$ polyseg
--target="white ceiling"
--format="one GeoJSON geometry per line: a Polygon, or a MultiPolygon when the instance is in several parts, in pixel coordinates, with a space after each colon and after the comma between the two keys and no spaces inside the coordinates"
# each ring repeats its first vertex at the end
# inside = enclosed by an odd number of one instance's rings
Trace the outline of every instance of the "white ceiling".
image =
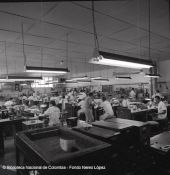
{"type": "MultiPolygon", "coordinates": [[[[8,69],[8,73],[12,74],[24,72],[24,67],[23,46],[21,25],[24,24],[24,37],[25,43],[24,47],[26,56],[26,64],[32,66],[41,66],[41,59],[43,66],[54,67],[66,67],[68,66],[72,74],[110,68],[106,66],[91,65],[87,63],[93,53],[94,47],[94,43],[92,19],[91,2],[89,1],[72,1],[66,2],[36,2],[0,3],[0,74],[6,74],[8,69]],[[66,50],[67,40],[67,33],[68,35],[68,60],[66,50]],[[7,61],[8,65],[6,67],[5,46],[6,41],[7,61]],[[64,64],[60,64],[60,60],[64,60],[64,64]],[[43,60],[42,57],[42,49],[43,51],[43,60]]],[[[146,59],[149,57],[149,33],[148,0],[114,0],[112,1],[95,1],[95,10],[96,28],[98,35],[100,50],[136,57],[146,59]]],[[[170,31],[168,1],[166,0],[151,0],[151,4],[150,27],[151,31],[150,36],[151,59],[160,61],[170,59],[170,31]]]]}

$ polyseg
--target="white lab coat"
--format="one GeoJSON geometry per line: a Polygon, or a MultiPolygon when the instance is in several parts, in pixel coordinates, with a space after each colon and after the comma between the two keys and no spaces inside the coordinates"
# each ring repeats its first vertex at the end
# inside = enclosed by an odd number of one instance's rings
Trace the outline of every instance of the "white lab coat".
{"type": "Polygon", "coordinates": [[[50,107],[44,112],[44,114],[49,116],[49,124],[50,126],[55,125],[60,123],[60,119],[59,121],[60,115],[60,109],[58,107],[54,106],[50,107]]]}
{"type": "Polygon", "coordinates": [[[160,113],[165,110],[166,112],[165,114],[160,114],[158,115],[158,119],[166,119],[167,116],[167,108],[164,102],[160,101],[158,104],[158,113],[160,113]]]}

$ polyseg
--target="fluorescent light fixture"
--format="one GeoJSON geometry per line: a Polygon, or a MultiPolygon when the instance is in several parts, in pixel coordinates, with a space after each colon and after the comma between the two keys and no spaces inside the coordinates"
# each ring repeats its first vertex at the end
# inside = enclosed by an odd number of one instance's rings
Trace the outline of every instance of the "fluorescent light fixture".
{"type": "Polygon", "coordinates": [[[26,86],[28,84],[25,83],[23,83],[19,85],[23,86],[26,86]]]}
{"type": "Polygon", "coordinates": [[[101,77],[92,77],[91,80],[96,81],[109,81],[109,79],[101,77]]]}
{"type": "Polygon", "coordinates": [[[101,51],[99,51],[99,56],[95,57],[92,58],[89,62],[94,64],[98,64],[112,66],[121,67],[137,69],[150,68],[154,66],[152,62],[153,61],[147,60],[145,60],[137,58],[121,55],[116,54],[112,53],[105,52],[101,51]]]}
{"type": "Polygon", "coordinates": [[[76,80],[69,79],[67,80],[65,81],[67,82],[74,82],[76,80]]]}
{"type": "Polygon", "coordinates": [[[158,74],[147,74],[143,77],[154,78],[160,78],[160,75],[158,74]]]}
{"type": "Polygon", "coordinates": [[[8,79],[4,77],[0,77],[0,83],[1,83],[14,82],[14,80],[8,80],[8,79]]]}
{"type": "Polygon", "coordinates": [[[84,79],[86,80],[80,79],[82,80],[77,80],[77,82],[79,82],[86,83],[87,81],[87,83],[92,81],[90,80],[92,79],[84,79]]]}
{"type": "Polygon", "coordinates": [[[5,77],[0,77],[0,81],[4,81],[8,79],[5,77]]]}
{"type": "Polygon", "coordinates": [[[51,73],[64,74],[69,72],[68,68],[54,68],[44,67],[40,67],[26,66],[25,68],[26,72],[30,72],[43,73],[51,73]]]}
{"type": "Polygon", "coordinates": [[[69,83],[77,83],[77,81],[73,80],[67,80],[64,82],[69,83]]]}
{"type": "Polygon", "coordinates": [[[11,75],[9,76],[7,76],[8,81],[9,80],[18,81],[29,81],[38,80],[42,80],[42,77],[35,77],[31,76],[33,77],[23,76],[19,76],[13,75],[15,76],[11,75]]]}
{"type": "Polygon", "coordinates": [[[66,81],[66,83],[79,83],[76,81],[66,81]]]}
{"type": "Polygon", "coordinates": [[[143,100],[150,101],[152,100],[150,98],[146,98],[143,100]]]}
{"type": "Polygon", "coordinates": [[[116,79],[133,79],[129,76],[116,76],[116,79]]]}
{"type": "Polygon", "coordinates": [[[102,77],[91,77],[92,80],[104,78],[102,77]]]}
{"type": "Polygon", "coordinates": [[[46,81],[46,83],[52,83],[50,84],[54,83],[58,83],[60,81],[56,80],[52,80],[50,81],[46,81]]]}
{"type": "MultiPolygon", "coordinates": [[[[75,78],[71,78],[69,81],[78,81],[78,80],[86,80],[90,78],[88,76],[84,76],[84,77],[75,77],[75,78]]],[[[68,81],[68,80],[67,80],[68,81]]]]}

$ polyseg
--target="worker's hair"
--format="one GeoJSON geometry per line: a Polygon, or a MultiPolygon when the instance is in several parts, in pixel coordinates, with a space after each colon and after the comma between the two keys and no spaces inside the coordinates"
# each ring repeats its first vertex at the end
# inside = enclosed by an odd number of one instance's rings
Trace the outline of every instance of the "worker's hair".
{"type": "Polygon", "coordinates": [[[91,92],[88,94],[91,98],[93,95],[93,93],[91,92]]]}
{"type": "Polygon", "coordinates": [[[54,100],[51,100],[50,103],[52,106],[56,106],[56,104],[54,100]]]}
{"type": "Polygon", "coordinates": [[[106,97],[104,96],[102,96],[102,100],[105,101],[106,101],[106,97]]]}
{"type": "Polygon", "coordinates": [[[37,101],[33,101],[33,105],[38,105],[40,103],[37,101]]]}
{"type": "Polygon", "coordinates": [[[161,100],[160,96],[155,96],[156,99],[161,100]]]}

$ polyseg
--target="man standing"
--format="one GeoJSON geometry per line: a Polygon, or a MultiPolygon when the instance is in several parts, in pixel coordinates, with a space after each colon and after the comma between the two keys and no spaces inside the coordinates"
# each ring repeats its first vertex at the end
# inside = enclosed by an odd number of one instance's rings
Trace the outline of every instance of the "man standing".
{"type": "Polygon", "coordinates": [[[100,120],[105,120],[109,118],[112,118],[113,116],[113,110],[111,105],[109,101],[107,101],[105,96],[103,96],[102,99],[103,103],[101,104],[101,108],[102,106],[104,110],[104,114],[100,116],[100,120]]]}
{"type": "Polygon", "coordinates": [[[86,122],[88,123],[92,123],[92,122],[94,119],[92,109],[93,103],[92,105],[93,97],[93,93],[89,93],[87,97],[85,98],[84,105],[84,110],[86,118],[86,122]]]}
{"type": "Polygon", "coordinates": [[[160,129],[162,130],[166,129],[168,123],[167,118],[167,108],[164,102],[161,101],[161,97],[159,96],[155,96],[156,105],[157,103],[158,105],[158,111],[156,120],[158,121],[160,125],[160,129]]]}
{"type": "Polygon", "coordinates": [[[134,88],[132,88],[129,94],[129,95],[132,99],[136,99],[136,92],[135,94],[134,88]]]}

